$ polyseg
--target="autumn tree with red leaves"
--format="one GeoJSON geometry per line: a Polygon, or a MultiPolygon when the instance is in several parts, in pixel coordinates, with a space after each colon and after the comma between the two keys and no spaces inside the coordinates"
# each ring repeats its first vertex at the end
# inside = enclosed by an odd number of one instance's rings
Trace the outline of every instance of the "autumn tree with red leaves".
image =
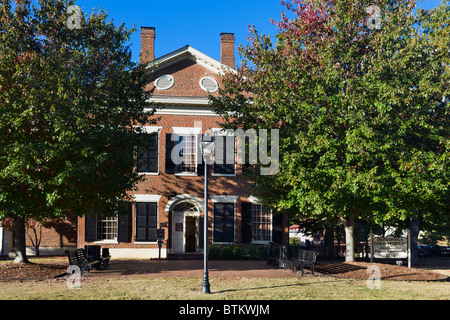
{"type": "Polygon", "coordinates": [[[282,3],[286,8],[279,21],[274,21],[278,28],[275,42],[270,36],[259,34],[254,25],[250,29],[249,44],[238,48],[243,60],[236,72],[226,74],[220,98],[210,98],[220,115],[226,118],[225,128],[279,129],[280,167],[278,174],[262,176],[258,170],[248,169],[248,179],[253,182],[253,193],[259,196],[263,203],[279,211],[290,211],[291,217],[322,218],[330,225],[339,221],[344,224],[346,235],[346,261],[354,261],[354,226],[357,219],[378,223],[407,220],[420,214],[425,219],[449,214],[449,99],[449,6],[444,4],[431,11],[416,10],[415,1],[364,1],[294,0],[282,3]]]}

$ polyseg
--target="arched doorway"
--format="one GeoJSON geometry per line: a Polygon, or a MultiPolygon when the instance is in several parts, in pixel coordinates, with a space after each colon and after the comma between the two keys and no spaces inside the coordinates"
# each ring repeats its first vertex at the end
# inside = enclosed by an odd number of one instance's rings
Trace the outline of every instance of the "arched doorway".
{"type": "Polygon", "coordinates": [[[199,225],[200,209],[196,203],[188,199],[178,201],[173,207],[172,212],[172,248],[174,253],[191,252],[197,252],[199,245],[199,225]]]}

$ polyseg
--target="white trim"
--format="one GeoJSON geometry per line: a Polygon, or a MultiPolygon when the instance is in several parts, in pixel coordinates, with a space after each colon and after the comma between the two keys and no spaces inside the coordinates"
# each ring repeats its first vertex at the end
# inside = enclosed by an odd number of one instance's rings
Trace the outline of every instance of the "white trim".
{"type": "MultiPolygon", "coordinates": [[[[220,115],[216,114],[212,109],[190,108],[189,107],[185,108],[169,107],[164,107],[164,108],[155,112],[155,115],[178,115],[199,116],[209,116],[220,117],[220,115]]],[[[153,110],[149,109],[145,109],[144,111],[146,112],[150,112],[153,110]]]]}
{"type": "Polygon", "coordinates": [[[178,203],[179,202],[185,200],[189,200],[194,203],[197,207],[199,211],[203,212],[204,210],[204,205],[203,201],[199,198],[193,195],[187,194],[181,194],[176,196],[169,200],[165,208],[165,212],[171,211],[178,203]]]}
{"type": "Polygon", "coordinates": [[[159,175],[159,171],[157,172],[138,172],[138,175],[158,176],[159,175]]]}
{"type": "Polygon", "coordinates": [[[193,135],[200,134],[202,129],[201,127],[172,127],[173,132],[174,134],[183,135],[193,135]]]}
{"type": "Polygon", "coordinates": [[[117,238],[113,240],[100,240],[94,241],[94,244],[117,244],[119,243],[117,239],[117,238]]]}
{"type": "Polygon", "coordinates": [[[261,204],[261,202],[259,198],[252,196],[250,196],[249,199],[250,202],[254,204],[261,204]]]}
{"type": "MultiPolygon", "coordinates": [[[[109,248],[110,254],[112,259],[123,258],[141,259],[145,259],[158,258],[161,251],[161,259],[162,258],[167,258],[167,249],[163,247],[159,252],[159,248],[109,248]]],[[[138,244],[143,244],[142,242],[138,244]]]]}
{"type": "Polygon", "coordinates": [[[231,196],[215,195],[211,195],[210,198],[213,203],[217,203],[215,202],[222,203],[233,203],[237,202],[238,196],[231,196]]]}
{"type": "Polygon", "coordinates": [[[149,66],[149,68],[156,66],[156,70],[170,65],[183,59],[187,54],[187,56],[206,68],[215,72],[222,75],[223,71],[229,71],[236,72],[235,70],[208,56],[188,45],[185,46],[165,55],[162,56],[154,60],[149,66]]]}
{"type": "MultiPolygon", "coordinates": [[[[150,99],[147,100],[147,102],[152,103],[158,103],[178,105],[196,105],[211,106],[208,97],[183,96],[153,95],[150,99]]],[[[153,108],[149,108],[149,110],[153,110],[153,108]]]]}
{"type": "Polygon", "coordinates": [[[135,202],[159,202],[161,195],[143,194],[135,194],[131,196],[134,198],[135,202]]]}

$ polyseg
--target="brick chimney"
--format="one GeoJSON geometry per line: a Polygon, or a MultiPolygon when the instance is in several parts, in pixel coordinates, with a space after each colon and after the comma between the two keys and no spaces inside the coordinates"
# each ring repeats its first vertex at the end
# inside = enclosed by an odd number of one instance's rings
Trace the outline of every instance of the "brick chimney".
{"type": "Polygon", "coordinates": [[[150,62],[154,60],[155,58],[154,46],[155,42],[155,28],[153,27],[141,27],[141,43],[140,62],[141,64],[150,62]]]}
{"type": "Polygon", "coordinates": [[[235,67],[235,38],[233,33],[222,33],[220,34],[221,38],[221,63],[230,67],[234,69],[235,67]]]}

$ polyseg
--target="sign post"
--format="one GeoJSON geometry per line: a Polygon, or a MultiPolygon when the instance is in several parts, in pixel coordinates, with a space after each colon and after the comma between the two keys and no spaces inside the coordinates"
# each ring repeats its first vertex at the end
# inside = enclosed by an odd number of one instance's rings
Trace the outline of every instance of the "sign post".
{"type": "Polygon", "coordinates": [[[409,227],[407,232],[408,246],[408,268],[411,268],[411,235],[409,227]]]}
{"type": "Polygon", "coordinates": [[[370,262],[373,263],[374,253],[374,244],[373,231],[371,227],[370,232],[370,247],[371,245],[370,250],[371,255],[370,258],[370,262]]]}
{"type": "Polygon", "coordinates": [[[161,229],[157,229],[157,239],[159,250],[159,259],[161,259],[161,250],[162,244],[165,239],[165,229],[159,228],[161,229]]]}

